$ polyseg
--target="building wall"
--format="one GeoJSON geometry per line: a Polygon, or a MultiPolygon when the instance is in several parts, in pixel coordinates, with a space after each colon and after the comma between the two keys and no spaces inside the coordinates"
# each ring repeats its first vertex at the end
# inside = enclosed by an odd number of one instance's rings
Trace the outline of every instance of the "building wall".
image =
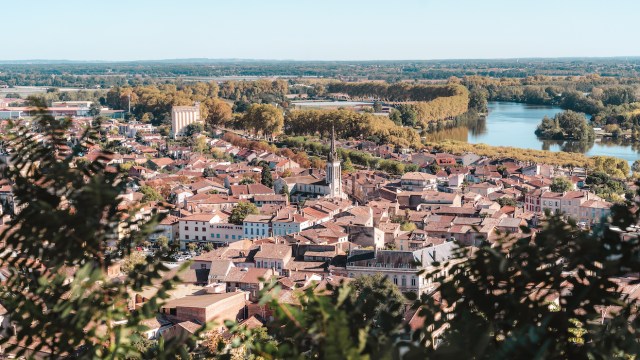
{"type": "Polygon", "coordinates": [[[369,267],[347,266],[347,276],[351,278],[356,278],[359,276],[371,276],[380,273],[389,278],[392,282],[396,283],[400,292],[412,291],[419,294],[425,291],[429,284],[425,280],[424,276],[417,276],[417,269],[387,269],[383,267],[379,268],[375,267],[367,268],[369,267]]]}
{"type": "Polygon", "coordinates": [[[257,223],[243,222],[244,232],[244,238],[249,239],[260,239],[265,238],[270,236],[270,224],[262,223],[257,223]]]}
{"type": "Polygon", "coordinates": [[[349,235],[349,241],[362,247],[370,247],[377,246],[377,248],[381,249],[385,246],[384,236],[384,232],[381,230],[373,227],[369,227],[348,225],[344,227],[349,235]]]}
{"type": "Polygon", "coordinates": [[[243,233],[243,225],[227,224],[210,224],[209,227],[211,241],[218,242],[222,242],[228,244],[237,241],[242,240],[244,236],[243,233]]]}
{"type": "Polygon", "coordinates": [[[209,225],[213,223],[218,217],[214,217],[211,222],[201,221],[191,221],[181,220],[179,221],[180,233],[180,239],[182,240],[195,241],[193,240],[200,241],[211,240],[209,225]]]}
{"type": "Polygon", "coordinates": [[[196,122],[201,122],[200,117],[200,108],[198,103],[194,106],[190,107],[183,106],[177,107],[173,107],[171,112],[172,120],[172,134],[174,138],[184,136],[185,128],[190,124],[196,122]]]}
{"type": "Polygon", "coordinates": [[[304,230],[310,227],[309,221],[306,221],[302,223],[288,222],[273,222],[272,225],[273,230],[273,234],[281,236],[299,232],[304,230]]]}
{"type": "Polygon", "coordinates": [[[246,293],[240,292],[236,295],[219,301],[206,307],[177,307],[175,319],[182,321],[187,321],[195,319],[204,324],[205,322],[214,321],[220,325],[224,324],[224,320],[235,320],[244,318],[245,294],[246,293]]]}

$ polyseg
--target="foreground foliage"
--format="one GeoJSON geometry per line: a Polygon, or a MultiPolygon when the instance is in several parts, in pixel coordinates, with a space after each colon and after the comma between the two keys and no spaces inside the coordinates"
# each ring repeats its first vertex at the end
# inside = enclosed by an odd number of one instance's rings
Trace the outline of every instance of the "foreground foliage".
{"type": "MultiPolygon", "coordinates": [[[[584,359],[633,358],[640,352],[638,331],[637,304],[624,293],[625,275],[640,271],[638,239],[622,239],[610,226],[625,228],[638,221],[638,213],[623,205],[616,205],[610,223],[600,222],[589,232],[577,229],[575,222],[563,222],[561,215],[548,215],[543,228],[535,237],[529,228],[522,228],[526,235],[516,238],[509,234],[503,234],[494,246],[483,242],[472,254],[470,249],[459,250],[453,258],[443,263],[434,263],[435,269],[419,272],[437,285],[431,293],[418,296],[412,293],[405,293],[412,310],[403,312],[402,301],[386,293],[344,283],[339,288],[327,287],[332,292],[327,296],[321,296],[310,288],[300,295],[300,306],[284,304],[272,298],[280,289],[272,284],[264,290],[262,302],[269,303],[274,312],[274,320],[268,324],[280,345],[267,344],[231,323],[227,324],[232,332],[243,335],[231,348],[245,345],[249,352],[259,354],[267,359],[331,358],[342,359],[368,358],[437,359],[584,359]],[[420,326],[406,324],[414,310],[422,319],[420,326]]],[[[374,281],[377,287],[383,282],[374,281]]]]}
{"type": "MultiPolygon", "coordinates": [[[[100,162],[94,162],[77,169],[72,166],[73,159],[95,141],[97,128],[87,130],[69,155],[59,156],[59,151],[67,145],[65,132],[71,125],[71,119],[56,120],[43,111],[44,104],[34,101],[40,108],[37,125],[47,144],[37,143],[27,128],[17,126],[6,145],[14,149],[10,166],[5,168],[4,176],[14,184],[17,211],[2,234],[2,266],[8,269],[7,280],[3,283],[0,298],[10,317],[15,333],[0,340],[5,351],[25,355],[28,346],[30,355],[40,352],[50,353],[50,358],[78,355],[84,358],[138,358],[146,356],[137,345],[141,338],[135,333],[149,330],[140,323],[158,310],[158,303],[168,297],[167,292],[180,280],[176,277],[162,282],[157,293],[137,309],[129,311],[126,304],[130,299],[129,291],[138,291],[160,277],[160,272],[169,270],[156,259],[148,259],[145,266],[137,265],[119,282],[112,282],[107,276],[109,267],[122,257],[131,254],[132,248],[147,239],[161,219],[157,214],[148,219],[137,215],[137,209],[120,209],[118,195],[125,191],[127,182],[123,174],[105,172],[100,162]],[[120,233],[119,250],[110,253],[107,246],[120,233]]],[[[184,359],[188,355],[187,348],[196,345],[190,338],[178,337],[151,349],[154,358],[168,358],[179,352],[184,359]]]]}

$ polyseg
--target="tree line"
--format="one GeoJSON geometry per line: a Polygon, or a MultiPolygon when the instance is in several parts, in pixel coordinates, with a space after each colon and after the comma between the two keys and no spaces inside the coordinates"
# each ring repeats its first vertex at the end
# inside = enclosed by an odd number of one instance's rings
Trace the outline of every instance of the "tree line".
{"type": "Polygon", "coordinates": [[[402,147],[411,147],[416,149],[421,147],[419,134],[411,127],[400,127],[386,116],[375,116],[370,113],[357,113],[351,110],[344,109],[336,110],[320,110],[311,109],[307,110],[293,110],[286,115],[284,121],[284,133],[291,135],[301,135],[330,134],[332,125],[340,138],[356,138],[361,136],[365,138],[373,136],[378,137],[378,142],[387,143],[402,147]]]}
{"type": "MultiPolygon", "coordinates": [[[[336,150],[343,162],[350,161],[351,163],[373,169],[384,171],[393,175],[402,175],[406,172],[415,172],[419,170],[418,164],[407,164],[397,161],[383,159],[374,157],[367,153],[355,150],[349,150],[339,147],[336,150]]],[[[298,136],[296,137],[288,136],[280,140],[285,144],[294,149],[303,149],[324,157],[328,156],[330,149],[330,145],[325,145],[317,141],[309,141],[310,138],[298,136]]]]}
{"type": "Polygon", "coordinates": [[[412,85],[405,83],[388,84],[377,82],[347,83],[348,82],[331,82],[328,88],[330,93],[345,93],[354,98],[361,98],[370,97],[390,101],[430,101],[442,97],[462,96],[467,94],[467,90],[462,86],[453,84],[445,85],[412,85]]]}
{"type": "Polygon", "coordinates": [[[495,147],[480,143],[474,144],[451,140],[446,140],[438,142],[429,142],[425,144],[427,148],[442,152],[461,155],[468,152],[492,158],[509,158],[529,164],[542,163],[569,169],[581,168],[585,169],[589,172],[597,171],[601,171],[613,176],[624,178],[629,175],[630,169],[628,162],[623,159],[606,156],[598,156],[588,157],[580,153],[564,152],[554,152],[542,150],[527,149],[511,147],[495,147]]]}

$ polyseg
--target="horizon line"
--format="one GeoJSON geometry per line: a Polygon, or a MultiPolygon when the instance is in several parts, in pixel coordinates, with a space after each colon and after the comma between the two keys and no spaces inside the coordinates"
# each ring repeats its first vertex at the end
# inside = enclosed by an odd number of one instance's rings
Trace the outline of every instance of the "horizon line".
{"type": "Polygon", "coordinates": [[[12,60],[4,60],[0,59],[0,64],[42,62],[53,63],[119,63],[142,62],[184,62],[195,61],[204,62],[208,61],[217,62],[236,62],[240,61],[247,62],[418,62],[441,61],[506,61],[529,60],[558,60],[581,59],[622,59],[626,60],[631,59],[640,59],[640,55],[632,56],[573,56],[551,57],[520,57],[478,58],[444,58],[422,59],[371,59],[349,60],[307,60],[285,59],[260,59],[238,58],[186,58],[164,59],[123,60],[100,60],[96,59],[90,60],[58,59],[34,59],[12,60]]]}

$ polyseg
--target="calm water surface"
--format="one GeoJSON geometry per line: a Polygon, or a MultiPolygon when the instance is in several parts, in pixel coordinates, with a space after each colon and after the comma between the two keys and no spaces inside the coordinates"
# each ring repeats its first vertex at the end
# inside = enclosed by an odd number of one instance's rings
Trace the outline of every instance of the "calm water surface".
{"type": "Polygon", "coordinates": [[[488,102],[490,113],[485,122],[484,126],[478,126],[468,129],[467,142],[472,143],[483,143],[493,146],[507,146],[540,150],[578,152],[582,153],[588,156],[601,155],[612,156],[625,159],[631,163],[635,160],[640,158],[640,146],[619,140],[611,139],[603,139],[599,142],[584,142],[553,140],[539,140],[534,132],[544,115],[552,117],[557,113],[564,111],[560,108],[553,106],[532,105],[517,103],[494,102],[488,102]]]}

